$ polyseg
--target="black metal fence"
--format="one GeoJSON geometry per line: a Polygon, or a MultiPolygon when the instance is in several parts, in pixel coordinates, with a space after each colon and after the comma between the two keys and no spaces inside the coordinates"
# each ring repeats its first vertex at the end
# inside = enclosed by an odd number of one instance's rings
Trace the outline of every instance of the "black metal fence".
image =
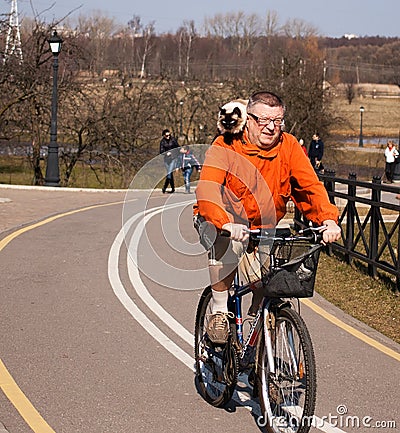
{"type": "MultiPolygon", "coordinates": [[[[359,181],[354,173],[349,174],[348,179],[335,177],[335,171],[327,171],[319,177],[324,183],[331,202],[335,204],[340,210],[339,224],[342,230],[342,239],[338,242],[332,244],[332,250],[340,253],[349,265],[354,258],[365,263],[370,276],[377,277],[379,269],[393,276],[395,290],[400,291],[400,264],[399,260],[400,242],[400,201],[396,197],[400,192],[400,188],[392,185],[383,184],[380,177],[374,177],[371,182],[359,181]]],[[[304,220],[299,211],[295,210],[295,224],[303,226],[304,220]]]]}

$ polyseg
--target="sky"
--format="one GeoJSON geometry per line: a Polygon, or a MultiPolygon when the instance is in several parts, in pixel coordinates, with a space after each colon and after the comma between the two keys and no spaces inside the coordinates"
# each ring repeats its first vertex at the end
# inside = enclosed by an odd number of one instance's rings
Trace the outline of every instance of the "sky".
{"type": "MultiPolygon", "coordinates": [[[[71,16],[76,18],[80,15],[89,15],[94,11],[100,11],[105,15],[112,17],[119,23],[125,25],[135,15],[139,16],[143,25],[155,22],[156,33],[174,32],[182,25],[184,20],[194,20],[197,28],[201,28],[205,17],[212,17],[217,14],[242,11],[248,14],[256,13],[262,18],[266,16],[267,11],[275,11],[280,24],[284,24],[288,19],[300,19],[316,28],[321,36],[340,37],[346,34],[353,34],[359,36],[375,36],[400,37],[400,0],[277,0],[273,2],[265,0],[121,0],[17,0],[21,20],[25,16],[32,16],[32,4],[37,12],[42,12],[50,8],[42,15],[47,22],[63,17],[74,9],[79,8],[71,16]]],[[[10,12],[10,0],[0,0],[0,13],[10,12]]]]}

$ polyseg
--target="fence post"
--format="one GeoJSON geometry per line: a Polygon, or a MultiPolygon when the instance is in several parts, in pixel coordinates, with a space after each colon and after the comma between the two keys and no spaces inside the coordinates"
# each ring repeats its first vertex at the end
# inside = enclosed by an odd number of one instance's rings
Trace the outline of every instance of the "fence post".
{"type": "Polygon", "coordinates": [[[330,193],[335,191],[335,170],[332,170],[326,169],[324,173],[325,174],[324,179],[324,185],[328,193],[330,202],[335,205],[335,200],[334,196],[330,193]]]}
{"type": "Polygon", "coordinates": [[[400,263],[399,259],[400,255],[400,229],[398,229],[397,240],[397,244],[396,263],[396,273],[397,271],[396,280],[396,286],[394,290],[395,292],[399,292],[400,294],[400,279],[399,275],[400,267],[400,263]]]}
{"type": "MultiPolygon", "coordinates": [[[[381,176],[374,176],[372,180],[372,186],[373,184],[371,199],[372,199],[371,208],[370,234],[369,239],[369,253],[368,258],[372,260],[376,259],[378,248],[379,226],[379,203],[381,200],[381,190],[373,185],[381,185],[381,176]]],[[[377,267],[373,264],[368,264],[368,272],[370,276],[375,277],[377,276],[377,267]]]]}
{"type": "MultiPolygon", "coordinates": [[[[352,257],[350,253],[353,249],[354,241],[354,224],[356,208],[354,200],[348,200],[347,205],[347,211],[346,234],[345,245],[346,247],[345,260],[347,264],[350,264],[352,260],[352,257]]],[[[348,179],[355,182],[353,183],[349,183],[348,188],[348,197],[356,197],[356,185],[355,180],[356,182],[357,177],[356,173],[349,173],[348,179]]]]}
{"type": "MultiPolygon", "coordinates": [[[[335,170],[331,170],[327,169],[324,173],[325,174],[324,179],[324,185],[329,197],[329,201],[333,204],[335,204],[335,198],[332,193],[335,191],[335,170]]],[[[328,244],[325,248],[325,251],[329,256],[332,255],[332,244],[328,244]]]]}

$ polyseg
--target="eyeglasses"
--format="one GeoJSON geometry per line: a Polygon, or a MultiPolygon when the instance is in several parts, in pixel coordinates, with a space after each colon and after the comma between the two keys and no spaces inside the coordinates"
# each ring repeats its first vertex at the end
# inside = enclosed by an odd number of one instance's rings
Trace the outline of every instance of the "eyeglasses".
{"type": "Polygon", "coordinates": [[[266,126],[270,125],[271,121],[273,123],[275,127],[282,126],[284,125],[284,119],[282,118],[274,118],[276,119],[268,118],[262,118],[255,115],[251,113],[246,113],[255,120],[258,126],[263,128],[266,126]]]}

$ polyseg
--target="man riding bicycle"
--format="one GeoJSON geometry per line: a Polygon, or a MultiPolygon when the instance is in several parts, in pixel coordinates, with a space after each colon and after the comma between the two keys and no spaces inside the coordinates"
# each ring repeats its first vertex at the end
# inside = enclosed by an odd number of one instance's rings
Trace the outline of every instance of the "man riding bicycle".
{"type": "Polygon", "coordinates": [[[247,119],[244,131],[226,142],[223,135],[219,135],[214,141],[207,153],[196,192],[197,203],[194,208],[195,225],[200,228],[201,241],[209,251],[209,269],[212,291],[212,310],[208,319],[207,332],[210,339],[216,343],[222,343],[227,340],[229,330],[227,301],[228,291],[232,284],[240,256],[244,249],[243,244],[248,240],[249,234],[248,230],[261,227],[274,227],[285,215],[287,202],[291,199],[308,220],[323,227],[323,242],[328,243],[336,241],[340,238],[341,232],[338,224],[338,210],[329,200],[327,193],[295,137],[283,131],[285,108],[283,101],[276,95],[270,92],[262,91],[254,93],[250,98],[247,107],[247,119]],[[204,231],[201,226],[202,221],[210,223],[218,229],[230,231],[230,239],[216,231],[211,242],[209,232],[206,241],[202,237],[204,231]]]}

